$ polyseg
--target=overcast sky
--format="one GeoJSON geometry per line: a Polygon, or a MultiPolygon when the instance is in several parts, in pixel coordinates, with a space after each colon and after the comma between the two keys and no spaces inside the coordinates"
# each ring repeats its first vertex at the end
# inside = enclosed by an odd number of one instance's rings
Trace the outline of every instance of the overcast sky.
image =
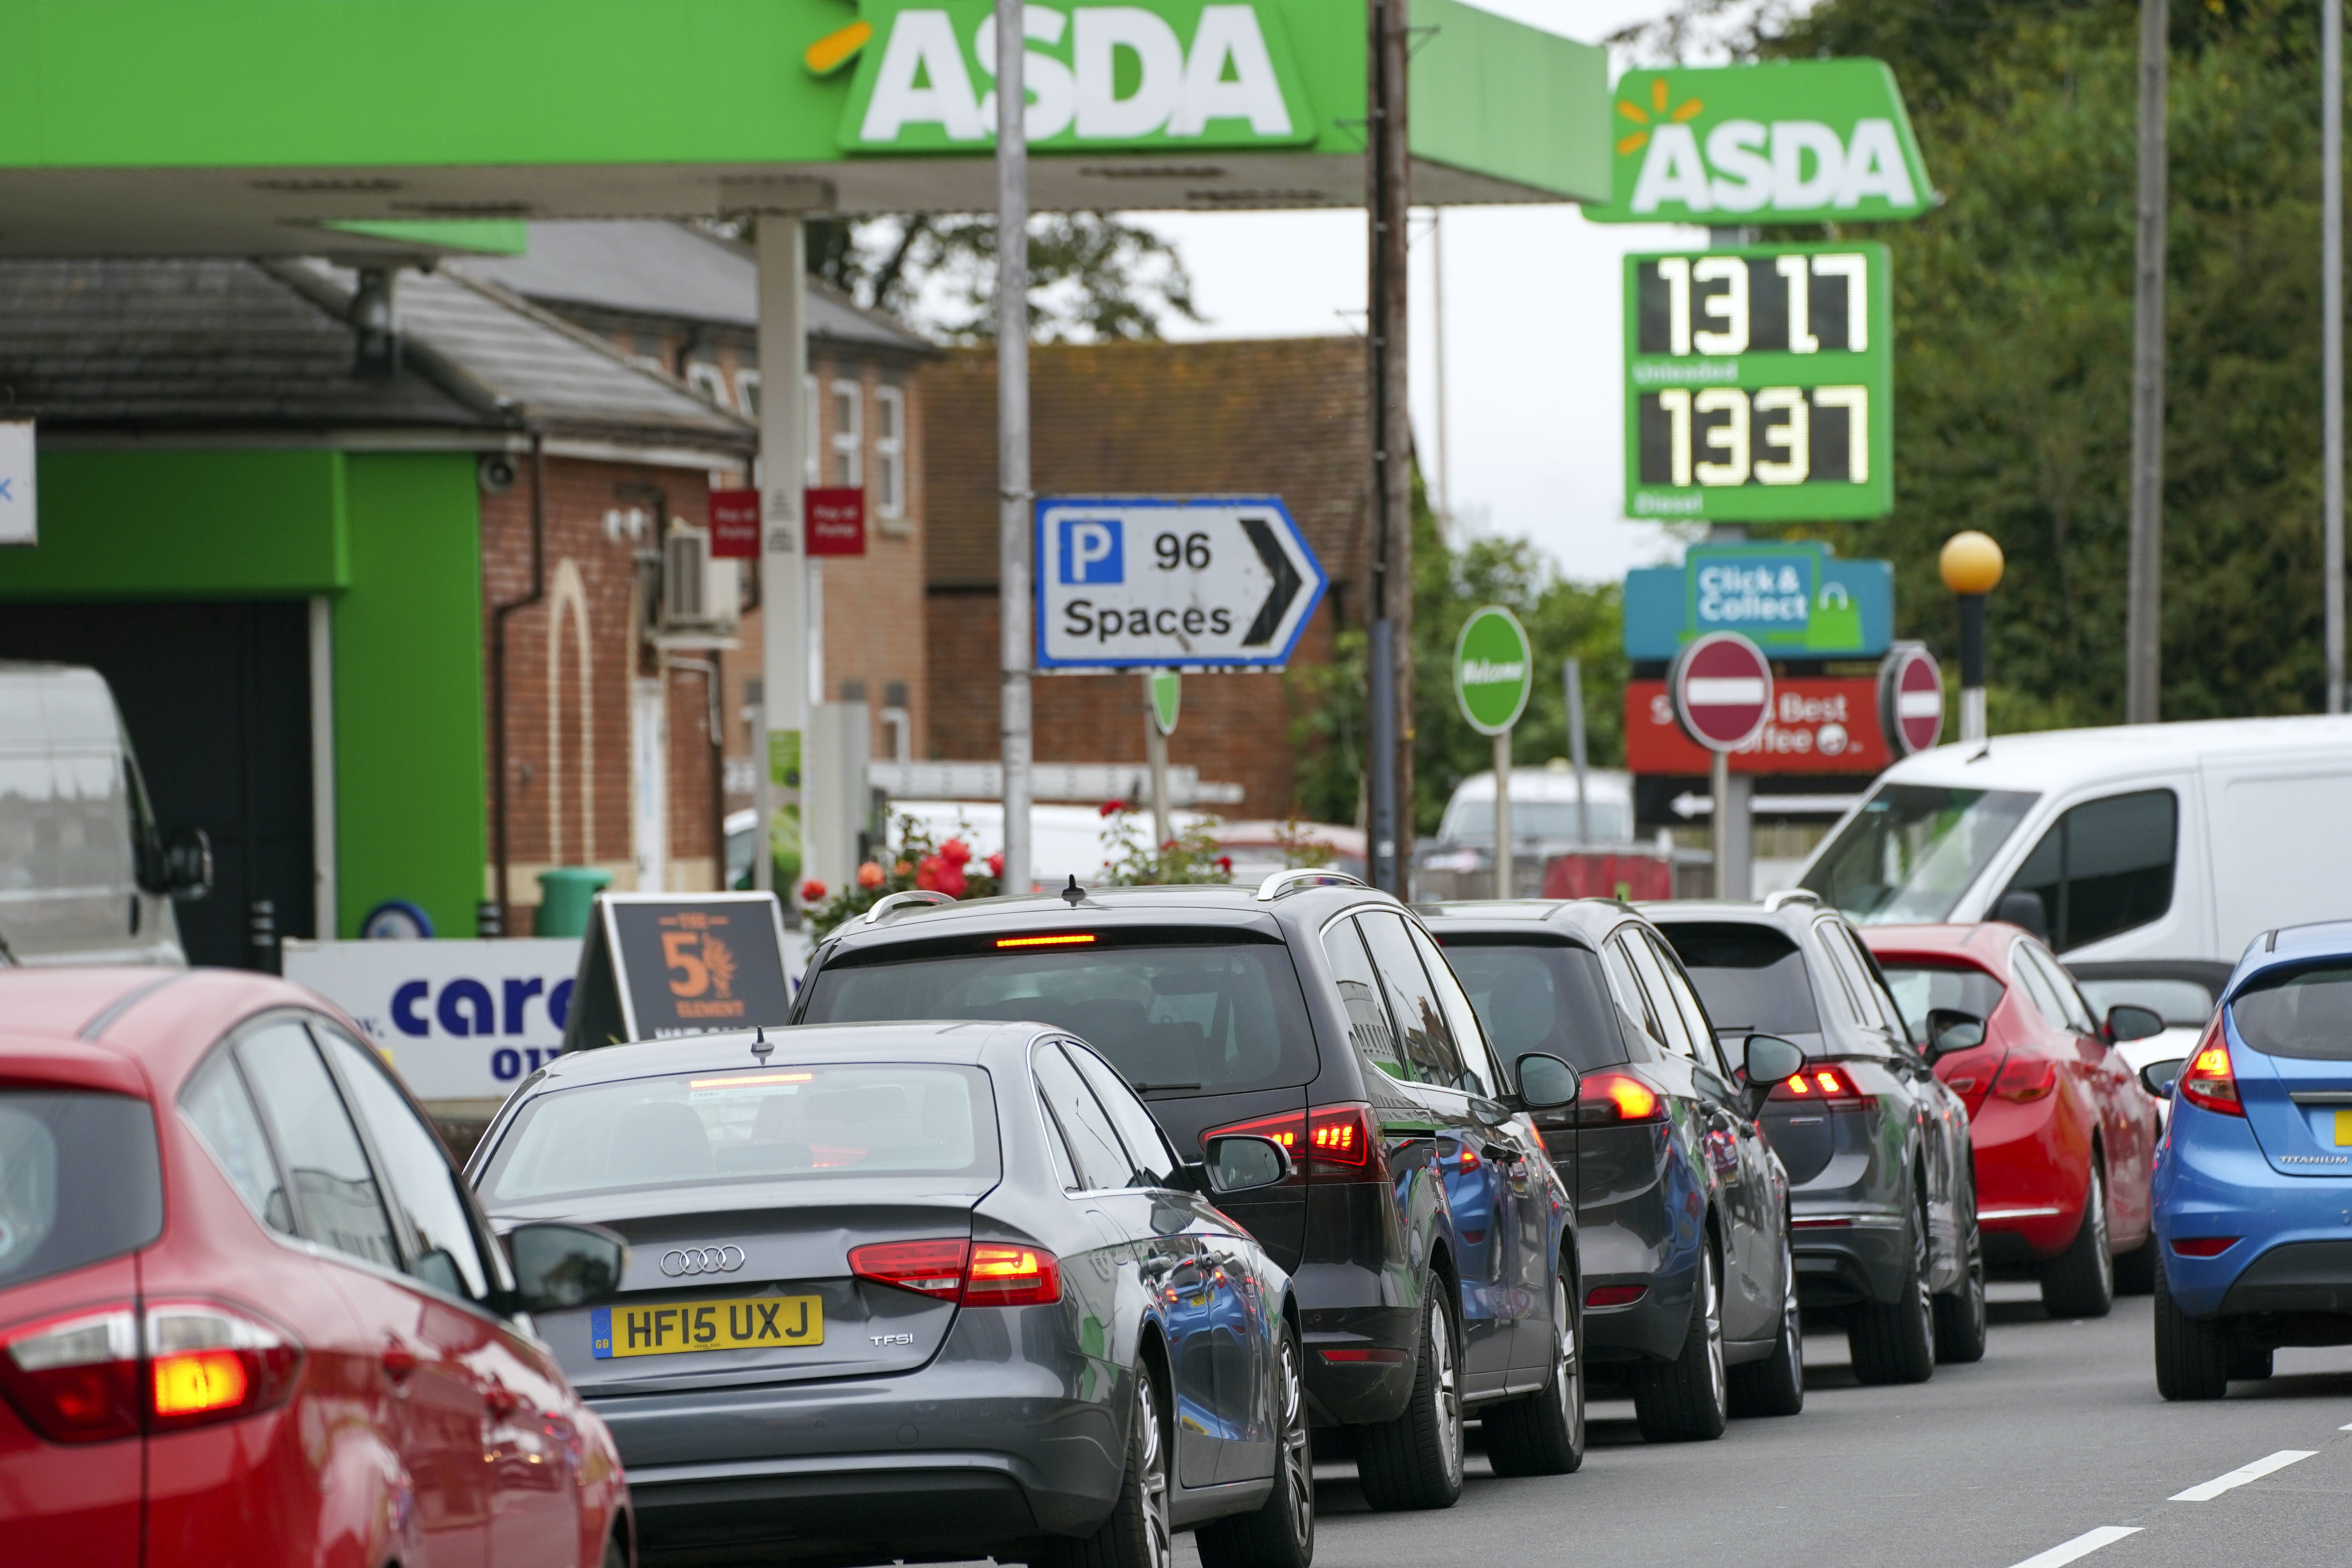
{"type": "MultiPolygon", "coordinates": [[[[1628,567],[1678,558],[1679,549],[1656,523],[1628,521],[1622,508],[1621,257],[1632,250],[1687,248],[1704,243],[1706,230],[1685,226],[1595,226],[1568,205],[1453,208],[1443,220],[1446,475],[1438,454],[1434,253],[1425,220],[1414,226],[1410,363],[1415,439],[1424,466],[1465,529],[1531,538],[1573,579],[1617,579],[1628,567]]],[[[1206,325],[1177,324],[1171,336],[1255,337],[1360,331],[1366,289],[1366,217],[1360,212],[1131,214],[1181,247],[1206,325]]],[[[1673,9],[1671,0],[1475,0],[1482,7],[1587,43],[1673,9]]]]}

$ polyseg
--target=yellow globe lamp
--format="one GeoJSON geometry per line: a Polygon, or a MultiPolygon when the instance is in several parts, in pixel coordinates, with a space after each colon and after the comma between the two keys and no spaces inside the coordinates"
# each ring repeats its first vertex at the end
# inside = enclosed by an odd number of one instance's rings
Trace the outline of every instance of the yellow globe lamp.
{"type": "Polygon", "coordinates": [[[1942,582],[1955,595],[1979,595],[1990,593],[2000,581],[2005,561],[2000,545],[1989,535],[1970,529],[1955,534],[1944,544],[1938,560],[1942,582]]]}

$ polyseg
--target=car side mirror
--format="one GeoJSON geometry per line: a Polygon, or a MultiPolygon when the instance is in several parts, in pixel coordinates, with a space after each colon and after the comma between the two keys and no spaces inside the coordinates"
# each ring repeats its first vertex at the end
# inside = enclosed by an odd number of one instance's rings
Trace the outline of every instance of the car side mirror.
{"type": "Polygon", "coordinates": [[[1774,1087],[1802,1071],[1807,1060],[1802,1049],[1783,1037],[1764,1034],[1748,1035],[1741,1051],[1742,1069],[1746,1076],[1744,1093],[1750,1115],[1759,1112],[1774,1087]]]}
{"type": "Polygon", "coordinates": [[[1576,1068],[1559,1057],[1546,1053],[1533,1052],[1520,1055],[1515,1062],[1515,1074],[1519,1086],[1517,1101],[1529,1111],[1553,1110],[1574,1104],[1580,1091],[1580,1076],[1576,1068]]]}
{"type": "Polygon", "coordinates": [[[2144,1088],[2153,1096],[2159,1099],[2169,1099],[2186,1058],[2150,1062],[2139,1071],[2138,1077],[2144,1088]]]}
{"type": "Polygon", "coordinates": [[[2111,1042],[2119,1043],[2152,1037],[2163,1032],[2168,1026],[2162,1016],[2154,1010],[2138,1005],[2116,1004],[2107,1012],[2105,1022],[2107,1037],[2111,1042]]]}
{"type": "Polygon", "coordinates": [[[508,1251],[517,1282],[510,1307],[533,1312],[592,1306],[617,1293],[629,1250],[624,1238],[606,1227],[551,1222],[521,1226],[506,1237],[508,1251]]]}
{"type": "Polygon", "coordinates": [[[1998,902],[1993,914],[1993,919],[2022,928],[2045,942],[2049,940],[2047,908],[2039,893],[2029,891],[2014,891],[2003,895],[1998,902]]]}
{"type": "Polygon", "coordinates": [[[196,901],[207,896],[214,883],[214,858],[207,833],[198,826],[181,829],[172,836],[163,851],[163,877],[166,892],[179,901],[196,901]]]}
{"type": "Polygon", "coordinates": [[[1985,1022],[1974,1015],[1958,1009],[1936,1008],[1929,1011],[1927,1017],[1927,1058],[1931,1064],[1945,1055],[1982,1045],[1987,1037],[1985,1022]]]}
{"type": "Polygon", "coordinates": [[[1221,1196],[1275,1185],[1289,1176],[1292,1165],[1287,1152],[1273,1139],[1251,1134],[1227,1134],[1208,1140],[1202,1169],[1210,1195],[1221,1196]]]}

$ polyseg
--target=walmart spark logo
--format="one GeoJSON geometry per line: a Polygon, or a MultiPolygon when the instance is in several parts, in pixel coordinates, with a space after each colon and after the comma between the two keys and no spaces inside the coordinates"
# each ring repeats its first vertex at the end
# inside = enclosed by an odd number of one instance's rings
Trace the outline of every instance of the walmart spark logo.
{"type": "MultiPolygon", "coordinates": [[[[1704,111],[1704,101],[1693,98],[1669,110],[1669,85],[1664,78],[1654,78],[1650,83],[1651,107],[1646,110],[1635,102],[1621,99],[1616,102],[1617,112],[1638,126],[1646,127],[1662,121],[1682,126],[1704,111]]],[[[1650,143],[1653,132],[1646,129],[1638,129],[1622,137],[1615,144],[1615,151],[1621,157],[1639,151],[1650,143]]]]}

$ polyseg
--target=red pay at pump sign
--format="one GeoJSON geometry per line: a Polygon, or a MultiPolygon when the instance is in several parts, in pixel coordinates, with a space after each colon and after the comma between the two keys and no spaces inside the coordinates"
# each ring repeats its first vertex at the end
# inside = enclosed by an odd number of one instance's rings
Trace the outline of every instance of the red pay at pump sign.
{"type": "MultiPolygon", "coordinates": [[[[1876,681],[1871,678],[1783,677],[1774,682],[1771,713],[1755,742],[1729,755],[1730,771],[1741,773],[1867,773],[1885,769],[1893,760],[1879,726],[1876,681]]],[[[1711,770],[1711,753],[1685,737],[1675,722],[1666,682],[1659,679],[1629,680],[1626,690],[1627,767],[1635,773],[1703,775],[1711,770]]]]}

